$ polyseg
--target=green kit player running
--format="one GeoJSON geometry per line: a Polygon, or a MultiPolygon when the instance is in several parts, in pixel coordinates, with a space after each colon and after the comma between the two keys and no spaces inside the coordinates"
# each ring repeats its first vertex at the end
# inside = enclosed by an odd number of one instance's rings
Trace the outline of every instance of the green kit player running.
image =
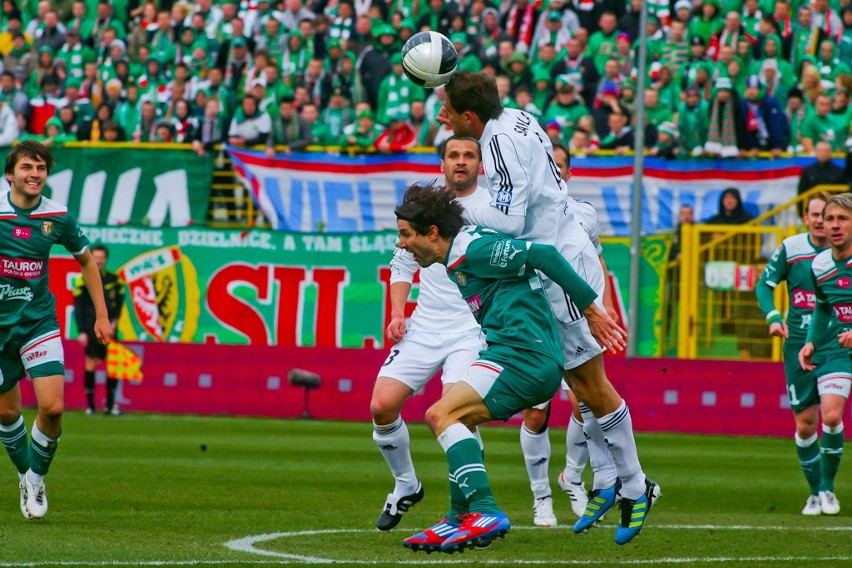
{"type": "Polygon", "coordinates": [[[491,229],[472,226],[463,227],[462,207],[452,193],[442,188],[412,186],[407,189],[402,205],[396,208],[400,248],[410,252],[421,267],[442,263],[486,335],[487,347],[461,378],[426,413],[426,420],[445,452],[449,468],[450,492],[450,510],[446,517],[432,527],[405,540],[403,545],[413,550],[455,552],[471,546],[486,546],[496,537],[504,535],[511,527],[508,518],[496,505],[483,462],[481,447],[469,428],[491,420],[506,420],[519,411],[551,399],[561,385],[563,357],[555,322],[536,269],[542,271],[565,291],[606,341],[617,341],[621,329],[601,310],[595,306],[596,293],[578,275],[553,246],[514,239],[491,229]]]}
{"type": "Polygon", "coordinates": [[[818,254],[812,263],[812,275],[815,294],[815,307],[806,342],[799,353],[799,361],[803,369],[812,370],[816,368],[815,362],[826,352],[832,353],[838,345],[843,348],[843,353],[830,356],[836,361],[837,372],[819,377],[818,386],[822,409],[823,433],[821,447],[819,499],[822,513],[834,515],[839,513],[840,505],[834,493],[834,482],[843,452],[843,418],[845,403],[849,396],[852,379],[850,358],[852,346],[852,194],[846,193],[829,197],[823,212],[825,229],[828,234],[831,248],[818,254]],[[839,326],[830,325],[833,310],[839,326]]]}
{"type": "Polygon", "coordinates": [[[20,501],[21,511],[26,518],[39,518],[45,516],[48,506],[43,479],[55,455],[61,431],[61,421],[64,403],[64,356],[56,314],[55,299],[48,287],[48,260],[51,246],[61,243],[80,263],[85,283],[94,302],[97,316],[94,330],[99,342],[108,343],[112,334],[98,268],[88,248],[88,241],[65,207],[41,195],[54,160],[48,149],[36,141],[27,141],[17,145],[5,159],[5,176],[11,187],[10,191],[0,196],[0,314],[0,438],[19,474],[20,501]],[[19,383],[27,372],[31,378],[38,406],[38,414],[32,429],[30,441],[21,413],[22,403],[19,383]]]}
{"type": "MultiPolygon", "coordinates": [[[[810,488],[810,494],[802,511],[804,515],[836,514],[836,499],[820,500],[820,491],[832,491],[835,454],[837,436],[823,436],[822,456],[817,430],[820,407],[824,416],[833,412],[837,401],[828,387],[838,380],[851,377],[847,351],[834,340],[816,353],[814,370],[804,370],[799,363],[798,354],[805,343],[815,304],[812,263],[817,255],[828,248],[830,239],[826,236],[822,213],[829,196],[821,191],[809,197],[803,221],[809,231],[784,240],[775,252],[759,280],[756,290],[758,302],[768,321],[770,335],[786,338],[783,352],[788,396],[796,424],[795,443],[800,464],[810,488]],[[790,306],[786,322],[774,305],[773,290],[786,279],[790,306]]],[[[832,319],[830,336],[834,337],[840,330],[836,319],[832,319]]]]}

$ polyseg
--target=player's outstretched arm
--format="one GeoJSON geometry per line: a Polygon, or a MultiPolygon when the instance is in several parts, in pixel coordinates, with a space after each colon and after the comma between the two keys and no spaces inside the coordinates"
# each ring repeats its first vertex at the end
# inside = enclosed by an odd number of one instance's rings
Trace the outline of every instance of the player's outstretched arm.
{"type": "Polygon", "coordinates": [[[81,266],[83,279],[87,288],[95,308],[96,318],[94,329],[98,341],[103,344],[108,344],[111,340],[113,336],[113,329],[108,316],[102,282],[98,268],[90,251],[87,248],[82,254],[74,256],[81,266]]]}
{"type": "Polygon", "coordinates": [[[541,271],[559,285],[583,313],[587,319],[591,332],[600,345],[614,353],[621,351],[626,347],[626,331],[617,325],[615,321],[594,304],[597,294],[574,270],[553,245],[529,244],[527,263],[541,271]]]}

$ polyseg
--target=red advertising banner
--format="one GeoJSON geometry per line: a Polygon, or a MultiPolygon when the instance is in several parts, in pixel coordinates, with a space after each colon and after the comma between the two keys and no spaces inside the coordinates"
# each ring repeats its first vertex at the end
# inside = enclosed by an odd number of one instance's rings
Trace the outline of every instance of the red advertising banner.
{"type": "MultiPolygon", "coordinates": [[[[375,375],[388,353],[378,349],[341,349],[330,347],[254,346],[148,343],[132,345],[133,350],[142,356],[145,379],[139,383],[122,381],[121,400],[126,411],[285,417],[301,417],[307,409],[314,419],[370,420],[369,403],[375,375]],[[292,368],[319,374],[322,383],[308,394],[307,407],[304,388],[289,384],[287,377],[292,368]]],[[[606,357],[608,375],[630,406],[635,429],[641,431],[713,434],[790,436],[794,427],[785,392],[782,364],[728,361],[693,361],[670,359],[627,359],[606,357]]],[[[82,349],[75,342],[65,341],[67,367],[66,402],[68,408],[84,408],[82,349]]],[[[440,392],[440,381],[434,381],[407,402],[403,414],[407,421],[419,421],[440,392]]],[[[570,410],[561,392],[553,406],[552,425],[565,427],[570,410]]],[[[25,402],[33,403],[30,384],[23,385],[25,402]]],[[[510,422],[520,423],[519,416],[510,422]]]]}

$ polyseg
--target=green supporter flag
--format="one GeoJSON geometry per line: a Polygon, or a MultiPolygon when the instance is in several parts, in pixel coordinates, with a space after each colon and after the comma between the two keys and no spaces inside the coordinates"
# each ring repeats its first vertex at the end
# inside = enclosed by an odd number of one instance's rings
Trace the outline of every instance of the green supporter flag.
{"type": "Polygon", "coordinates": [[[191,150],[173,149],[141,149],[85,147],[61,147],[52,149],[56,164],[50,173],[45,192],[46,196],[65,205],[81,224],[165,226],[181,226],[203,223],[206,218],[213,167],[211,155],[201,157],[191,150]]]}

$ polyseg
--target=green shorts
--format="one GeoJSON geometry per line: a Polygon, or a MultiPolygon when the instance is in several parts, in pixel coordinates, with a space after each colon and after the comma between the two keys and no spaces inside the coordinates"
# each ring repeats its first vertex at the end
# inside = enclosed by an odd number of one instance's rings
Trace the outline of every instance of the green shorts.
{"type": "Polygon", "coordinates": [[[57,375],[64,375],[64,355],[59,328],[55,315],[43,319],[24,323],[11,328],[0,329],[0,394],[10,391],[28,373],[33,378],[57,375]]]}
{"type": "Polygon", "coordinates": [[[479,356],[460,380],[466,382],[477,391],[494,419],[506,421],[516,413],[551,399],[559,389],[563,373],[561,363],[551,357],[532,351],[527,351],[501,345],[490,345],[479,356]]]}
{"type": "Polygon", "coordinates": [[[820,395],[826,386],[839,379],[841,384],[845,384],[852,376],[852,366],[848,350],[839,346],[817,350],[813,358],[816,368],[813,372],[802,369],[798,361],[798,354],[803,344],[786,342],[783,349],[786,385],[788,398],[793,412],[797,413],[820,403],[820,395]]]}

